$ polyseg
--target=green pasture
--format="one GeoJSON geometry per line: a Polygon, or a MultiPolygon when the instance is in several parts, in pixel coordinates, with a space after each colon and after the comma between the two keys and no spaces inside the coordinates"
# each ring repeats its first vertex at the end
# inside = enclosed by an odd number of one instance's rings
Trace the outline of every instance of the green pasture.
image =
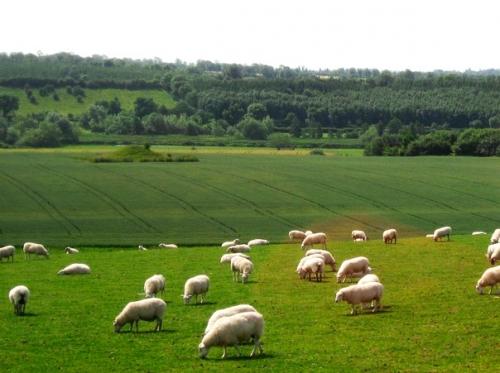
{"type": "MultiPolygon", "coordinates": [[[[436,243],[424,238],[401,238],[397,245],[385,245],[378,240],[357,244],[347,241],[336,241],[329,246],[339,263],[346,258],[361,255],[368,257],[375,273],[381,278],[385,288],[382,313],[366,312],[354,317],[349,315],[350,307],[345,303],[334,304],[334,294],[342,285],[336,283],[334,274],[327,269],[325,282],[317,283],[298,279],[294,269],[302,255],[298,243],[254,248],[251,253],[255,268],[248,284],[233,283],[228,265],[218,264],[222,251],[219,247],[195,247],[170,250],[153,249],[142,253],[135,248],[81,248],[81,253],[73,256],[65,255],[60,247],[48,245],[52,257],[25,260],[19,248],[14,263],[0,262],[0,348],[3,352],[0,362],[0,372],[63,371],[67,372],[108,371],[123,372],[173,371],[367,371],[493,371],[498,359],[498,295],[477,295],[474,289],[477,280],[488,266],[484,255],[488,236],[453,236],[451,242],[436,243]],[[250,303],[264,315],[266,326],[262,340],[265,354],[255,359],[248,358],[252,346],[242,346],[243,357],[237,359],[235,349],[229,349],[229,359],[220,361],[221,349],[214,347],[205,361],[198,358],[197,347],[208,319],[214,310],[240,303],[250,303]],[[167,306],[162,332],[152,333],[153,323],[139,322],[139,333],[113,333],[112,321],[128,301],[141,299],[144,280],[155,273],[163,273],[167,280],[165,299],[167,306]],[[202,273],[209,275],[211,282],[206,304],[184,306],[180,295],[187,277],[202,273]],[[14,316],[7,298],[8,290],[18,284],[29,286],[32,295],[23,317],[14,316]],[[56,276],[58,270],[73,262],[87,263],[93,271],[89,276],[56,276]]],[[[257,227],[266,231],[264,222],[257,227]]]]}

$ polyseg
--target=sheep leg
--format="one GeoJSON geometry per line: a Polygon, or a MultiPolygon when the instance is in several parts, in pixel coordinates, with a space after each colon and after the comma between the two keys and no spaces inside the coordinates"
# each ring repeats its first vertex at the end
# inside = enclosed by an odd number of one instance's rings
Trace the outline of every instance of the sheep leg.
{"type": "Polygon", "coordinates": [[[138,326],[139,320],[137,320],[135,321],[136,329],[137,334],[139,331],[138,326]]]}
{"type": "Polygon", "coordinates": [[[238,345],[236,343],[234,346],[237,351],[238,356],[241,356],[241,352],[238,345]]]}
{"type": "Polygon", "coordinates": [[[201,301],[202,304],[204,301],[204,294],[202,294],[200,295],[201,301]]]}
{"type": "Polygon", "coordinates": [[[493,284],[490,288],[489,295],[493,294],[492,293],[493,287],[494,286],[493,284]]]}
{"type": "Polygon", "coordinates": [[[257,339],[259,338],[254,338],[254,346],[250,355],[250,357],[256,356],[255,355],[257,348],[261,349],[259,340],[257,339]]]}
{"type": "Polygon", "coordinates": [[[355,315],[356,314],[355,305],[351,305],[351,315],[355,315]]]}
{"type": "Polygon", "coordinates": [[[225,359],[227,350],[225,345],[224,347],[223,345],[223,353],[221,357],[223,359],[225,359]]]}

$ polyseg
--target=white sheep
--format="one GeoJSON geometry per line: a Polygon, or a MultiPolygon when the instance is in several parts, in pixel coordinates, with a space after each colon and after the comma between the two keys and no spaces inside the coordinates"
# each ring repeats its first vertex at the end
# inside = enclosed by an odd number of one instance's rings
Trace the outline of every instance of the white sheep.
{"type": "Polygon", "coordinates": [[[270,243],[268,240],[262,239],[255,239],[248,241],[247,245],[250,246],[266,245],[270,243]]]}
{"type": "Polygon", "coordinates": [[[251,248],[249,245],[245,244],[237,244],[239,245],[234,245],[227,248],[226,252],[231,253],[241,253],[248,252],[252,249],[251,248]]]}
{"type": "Polygon", "coordinates": [[[351,234],[353,241],[357,242],[361,241],[365,241],[369,239],[368,238],[365,232],[361,230],[353,230],[351,234]]]}
{"type": "Polygon", "coordinates": [[[299,269],[299,274],[300,278],[308,277],[309,281],[311,281],[311,275],[315,275],[317,283],[318,282],[322,281],[324,270],[325,263],[323,258],[320,254],[318,258],[316,255],[306,257],[306,260],[302,264],[299,269]]]}
{"type": "Polygon", "coordinates": [[[306,247],[311,247],[315,244],[322,244],[324,249],[326,249],[326,247],[327,237],[325,233],[320,232],[318,233],[313,233],[305,237],[302,242],[301,247],[303,251],[306,247]]]}
{"type": "Polygon", "coordinates": [[[48,260],[49,254],[47,249],[42,245],[37,243],[27,242],[23,244],[23,251],[25,254],[25,258],[29,259],[32,253],[33,254],[41,256],[45,256],[48,260]]]}
{"type": "Polygon", "coordinates": [[[298,273],[300,278],[305,278],[301,276],[301,269],[303,265],[308,259],[312,258],[316,258],[323,259],[323,257],[322,255],[318,253],[319,254],[311,254],[308,256],[306,256],[302,257],[298,264],[296,269],[296,273],[298,273]]]}
{"type": "Polygon", "coordinates": [[[304,232],[305,236],[307,236],[313,233],[311,230],[308,230],[304,232]]]}
{"type": "Polygon", "coordinates": [[[376,312],[377,310],[382,308],[381,301],[384,288],[382,284],[377,282],[368,282],[370,283],[352,285],[341,289],[336,293],[335,302],[345,301],[351,305],[351,315],[357,314],[356,306],[368,303],[374,303],[373,312],[376,312]]]}
{"type": "Polygon", "coordinates": [[[148,321],[156,321],[154,331],[160,331],[162,327],[163,318],[166,306],[166,304],[162,299],[156,298],[148,298],[145,299],[128,303],[115,319],[113,324],[116,332],[120,332],[121,328],[126,324],[130,323],[130,330],[132,331],[135,322],[136,328],[136,332],[138,332],[138,326],[139,320],[148,321]]]}
{"type": "Polygon", "coordinates": [[[452,228],[448,226],[444,227],[442,227],[435,230],[433,234],[433,240],[436,241],[440,240],[444,237],[446,236],[449,242],[452,229],[452,228]]]}
{"type": "Polygon", "coordinates": [[[483,231],[476,231],[472,232],[473,237],[474,236],[479,235],[486,235],[487,233],[483,231]]]}
{"type": "Polygon", "coordinates": [[[336,270],[336,262],[333,256],[330,252],[326,250],[314,249],[309,249],[305,254],[305,256],[309,256],[314,254],[318,254],[322,255],[326,265],[332,266],[331,267],[333,272],[337,271],[336,270]]]}
{"type": "Polygon", "coordinates": [[[220,263],[230,263],[232,258],[236,256],[240,256],[246,258],[246,259],[250,259],[250,256],[246,255],[242,253],[231,253],[229,254],[225,254],[221,256],[220,263]]]}
{"type": "Polygon", "coordinates": [[[193,296],[195,296],[195,303],[199,302],[198,301],[198,294],[201,298],[201,303],[203,303],[205,296],[209,289],[209,277],[205,275],[198,275],[188,279],[185,283],[184,288],[184,294],[180,296],[182,296],[185,304],[188,304],[193,296]]]}
{"type": "Polygon", "coordinates": [[[253,340],[254,347],[249,357],[253,357],[258,349],[262,355],[263,351],[260,341],[264,331],[264,318],[259,312],[243,312],[230,316],[221,318],[217,320],[207,334],[205,334],[199,346],[199,353],[201,358],[206,358],[210,348],[214,346],[219,346],[223,348],[223,353],[222,358],[226,358],[227,346],[234,346],[240,356],[239,345],[253,340]]]}
{"type": "Polygon", "coordinates": [[[221,244],[221,247],[225,249],[226,249],[231,246],[237,245],[241,242],[240,241],[239,239],[235,239],[231,241],[226,241],[221,244]]]}
{"type": "Polygon", "coordinates": [[[495,287],[499,282],[500,284],[500,265],[495,267],[489,268],[485,270],[481,277],[478,281],[476,285],[476,290],[479,294],[483,294],[483,288],[487,286],[490,286],[490,290],[489,294],[491,294],[494,286],[495,287]]]}
{"type": "Polygon", "coordinates": [[[490,241],[491,244],[494,244],[499,242],[500,240],[500,228],[496,228],[498,229],[495,229],[491,236],[490,241]]]}
{"type": "Polygon", "coordinates": [[[10,301],[14,308],[14,312],[17,316],[25,313],[25,308],[27,303],[30,296],[30,291],[26,286],[22,285],[18,285],[10,290],[8,296],[10,301]]]}
{"type": "Polygon", "coordinates": [[[14,260],[15,251],[15,247],[11,245],[9,245],[0,248],[0,261],[2,261],[5,257],[8,263],[9,258],[11,258],[12,263],[14,260]]]}
{"type": "Polygon", "coordinates": [[[253,272],[253,263],[248,259],[238,256],[236,256],[231,259],[231,270],[233,274],[233,281],[239,282],[240,276],[243,284],[248,280],[249,275],[253,272]]]}
{"type": "Polygon", "coordinates": [[[303,240],[306,236],[307,235],[303,232],[299,230],[292,230],[290,231],[289,232],[289,236],[290,240],[303,240]]]}
{"type": "Polygon", "coordinates": [[[225,308],[214,312],[209,319],[205,330],[204,335],[208,333],[215,323],[215,322],[221,318],[231,316],[239,313],[246,312],[257,312],[255,308],[250,305],[246,304],[241,304],[234,306],[225,308]]]}
{"type": "MultiPolygon", "coordinates": [[[[496,261],[500,261],[500,246],[496,246],[491,254],[489,258],[491,265],[495,265],[496,261]]],[[[494,246],[493,244],[492,246],[494,246]]]]}
{"type": "Polygon", "coordinates": [[[166,281],[164,276],[160,274],[157,274],[150,277],[145,281],[144,286],[145,297],[147,298],[156,297],[157,293],[161,293],[163,295],[165,287],[165,283],[166,281]]]}
{"type": "Polygon", "coordinates": [[[492,244],[488,246],[487,250],[486,255],[487,260],[490,261],[492,256],[494,252],[497,248],[500,248],[500,243],[495,243],[497,244],[492,244]]]}
{"type": "Polygon", "coordinates": [[[369,260],[365,257],[360,256],[360,257],[351,258],[343,261],[338,271],[336,276],[337,278],[337,282],[345,282],[347,277],[354,277],[358,274],[363,274],[369,273],[369,260]]]}
{"type": "Polygon", "coordinates": [[[85,264],[79,263],[75,263],[67,266],[61,270],[56,274],[60,275],[64,275],[81,274],[90,274],[91,271],[89,266],[85,264]]]}
{"type": "Polygon", "coordinates": [[[142,245],[138,245],[138,250],[141,251],[148,251],[148,249],[142,245]]]}
{"type": "Polygon", "coordinates": [[[360,278],[357,284],[362,284],[372,282],[380,282],[380,281],[377,275],[373,274],[367,274],[360,278]]]}
{"type": "Polygon", "coordinates": [[[426,234],[425,237],[428,238],[433,238],[434,236],[434,234],[426,234]]]}
{"type": "Polygon", "coordinates": [[[66,254],[75,254],[79,253],[79,250],[75,248],[70,247],[66,247],[64,251],[65,251],[66,254]]]}
{"type": "Polygon", "coordinates": [[[392,243],[396,244],[397,242],[397,233],[396,229],[388,229],[383,232],[383,240],[385,244],[389,243],[393,244],[392,243]]]}
{"type": "Polygon", "coordinates": [[[176,249],[179,247],[175,244],[171,244],[161,243],[157,246],[164,248],[171,249],[176,249]]]}

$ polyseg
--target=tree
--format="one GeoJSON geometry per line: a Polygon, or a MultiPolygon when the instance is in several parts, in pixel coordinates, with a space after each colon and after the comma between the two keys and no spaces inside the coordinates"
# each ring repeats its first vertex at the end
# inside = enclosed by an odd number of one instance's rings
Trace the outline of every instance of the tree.
{"type": "Polygon", "coordinates": [[[10,118],[14,113],[16,111],[19,109],[19,101],[18,97],[14,96],[6,95],[0,95],[0,109],[2,113],[2,115],[6,118],[10,118]]]}
{"type": "Polygon", "coordinates": [[[19,141],[19,145],[23,145],[37,147],[56,147],[61,145],[62,134],[60,130],[56,124],[46,121],[40,123],[39,128],[29,130],[23,134],[19,141]]]}
{"type": "Polygon", "coordinates": [[[231,64],[229,65],[225,65],[224,67],[223,76],[228,79],[241,79],[242,77],[242,67],[236,64],[231,64]]]}
{"type": "Polygon", "coordinates": [[[289,148],[293,147],[290,134],[284,133],[272,133],[268,138],[269,141],[272,146],[275,147],[279,150],[283,148],[289,148]]]}
{"type": "Polygon", "coordinates": [[[247,115],[249,115],[258,120],[261,120],[265,118],[267,114],[267,110],[265,106],[263,104],[259,103],[251,103],[247,108],[247,115]]]}
{"type": "Polygon", "coordinates": [[[147,115],[157,111],[158,109],[157,105],[156,104],[152,98],[146,98],[140,97],[135,100],[134,104],[134,108],[135,114],[137,117],[142,118],[147,115]]]}
{"type": "Polygon", "coordinates": [[[142,121],[143,126],[145,134],[151,134],[155,135],[160,134],[164,134],[166,131],[166,125],[164,116],[158,113],[151,113],[144,117],[142,121]]]}
{"type": "Polygon", "coordinates": [[[245,138],[256,140],[266,140],[268,133],[266,126],[259,121],[247,115],[243,120],[238,123],[237,127],[241,132],[245,138]]]}

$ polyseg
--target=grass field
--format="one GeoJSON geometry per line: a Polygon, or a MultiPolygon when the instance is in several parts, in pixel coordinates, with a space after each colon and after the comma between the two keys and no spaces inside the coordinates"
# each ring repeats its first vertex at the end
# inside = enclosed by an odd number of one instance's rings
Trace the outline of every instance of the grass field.
{"type": "Polygon", "coordinates": [[[109,101],[117,97],[121,104],[122,109],[127,110],[133,109],[135,100],[140,97],[151,98],[159,105],[164,105],[168,108],[175,107],[175,102],[172,97],[163,91],[157,90],[134,90],[112,89],[84,89],[86,95],[83,99],[82,103],[78,103],[76,98],[66,92],[66,89],[55,89],[60,99],[56,102],[51,95],[44,97],[39,95],[38,90],[33,90],[33,94],[36,98],[37,104],[30,103],[23,89],[0,87],[0,95],[4,94],[19,97],[19,106],[18,115],[25,115],[38,112],[55,111],[64,114],[80,114],[88,110],[96,101],[103,100],[109,101]]]}
{"type": "Polygon", "coordinates": [[[484,257],[488,236],[454,236],[451,242],[435,243],[424,238],[402,238],[397,245],[385,245],[378,240],[360,244],[344,241],[335,242],[330,247],[338,262],[352,256],[366,255],[385,286],[382,313],[349,316],[349,307],[346,303],[333,304],[334,294],[340,287],[329,270],[323,284],[299,280],[294,271],[302,253],[297,243],[254,248],[251,255],[256,268],[247,285],[233,283],[228,265],[219,265],[220,247],[200,247],[140,252],[136,249],[84,248],[75,256],[64,255],[62,250],[51,249],[51,258],[26,261],[19,250],[15,263],[0,263],[0,349],[4,352],[0,361],[0,371],[141,371],[223,371],[268,369],[274,371],[493,371],[498,359],[498,296],[476,295],[474,285],[488,264],[484,257]],[[206,361],[198,358],[197,347],[209,316],[214,310],[240,303],[250,303],[265,316],[266,328],[263,339],[265,355],[249,360],[250,346],[241,348],[246,357],[237,358],[234,349],[229,349],[229,359],[221,361],[221,348],[212,348],[206,361]],[[152,333],[153,323],[140,322],[140,333],[113,333],[112,320],[128,301],[140,299],[144,280],[154,273],[163,273],[167,279],[166,295],[167,309],[162,333],[152,333]],[[212,280],[207,304],[183,306],[180,296],[185,278],[202,273],[208,274],[212,280]],[[21,283],[28,286],[32,293],[25,317],[15,317],[6,296],[10,288],[21,283]],[[55,275],[59,269],[72,262],[82,262],[91,265],[92,275],[65,277],[55,275]]]}
{"type": "Polygon", "coordinates": [[[152,147],[155,151],[196,155],[201,161],[196,163],[156,164],[146,163],[95,164],[85,159],[94,154],[101,154],[117,148],[100,146],[96,147],[73,147],[54,150],[1,150],[0,155],[0,179],[3,187],[0,197],[0,244],[19,243],[26,241],[42,241],[50,246],[83,245],[119,245],[150,244],[167,241],[183,244],[210,244],[237,237],[246,240],[257,236],[280,242],[286,240],[288,230],[295,228],[310,228],[315,231],[325,231],[335,240],[348,238],[352,229],[364,229],[372,237],[379,237],[383,229],[393,226],[406,236],[420,236],[440,226],[451,225],[456,233],[470,234],[473,230],[491,231],[499,226],[500,179],[498,173],[500,158],[432,157],[402,158],[359,157],[359,151],[336,150],[326,151],[326,156],[310,156],[307,150],[279,151],[271,149],[152,147]]]}

